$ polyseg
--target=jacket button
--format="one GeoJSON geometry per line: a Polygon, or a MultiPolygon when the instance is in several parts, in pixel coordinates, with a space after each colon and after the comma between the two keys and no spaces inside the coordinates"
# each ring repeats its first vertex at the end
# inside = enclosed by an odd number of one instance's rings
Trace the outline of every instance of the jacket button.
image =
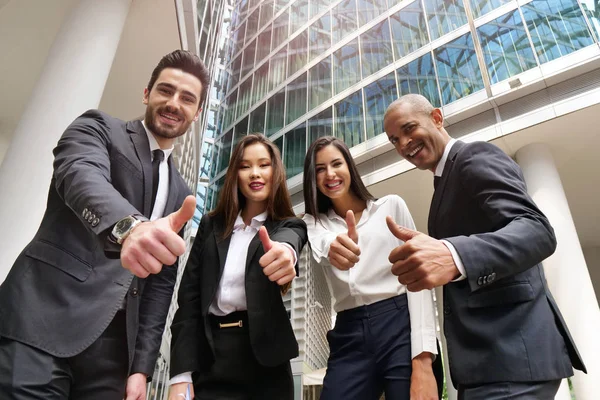
{"type": "Polygon", "coordinates": [[[99,218],[94,218],[92,222],[91,223],[92,227],[96,227],[99,224],[100,220],[99,218]]]}
{"type": "Polygon", "coordinates": [[[483,278],[480,276],[477,280],[477,283],[480,287],[483,283],[483,278]]]}
{"type": "Polygon", "coordinates": [[[445,305],[443,311],[445,315],[447,315],[451,314],[451,310],[450,307],[446,306],[445,305]]]}
{"type": "Polygon", "coordinates": [[[494,272],[490,275],[489,282],[493,282],[494,281],[496,277],[496,273],[494,272]]]}
{"type": "Polygon", "coordinates": [[[83,212],[82,210],[82,217],[85,218],[87,213],[88,213],[88,209],[87,208],[84,208],[83,212]]]}
{"type": "Polygon", "coordinates": [[[132,296],[134,297],[138,295],[138,289],[136,288],[132,288],[131,293],[132,296]]]}

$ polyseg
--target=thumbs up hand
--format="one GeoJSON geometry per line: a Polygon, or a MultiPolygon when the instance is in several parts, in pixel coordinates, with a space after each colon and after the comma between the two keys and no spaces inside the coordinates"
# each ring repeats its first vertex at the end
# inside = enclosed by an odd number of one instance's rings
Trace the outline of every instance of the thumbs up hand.
{"type": "Polygon", "coordinates": [[[138,224],[123,241],[120,255],[122,266],[140,278],[144,278],[151,274],[158,274],[162,269],[163,265],[172,265],[177,261],[177,257],[183,255],[186,249],[186,243],[178,234],[188,220],[192,218],[194,214],[196,203],[195,197],[190,195],[186,197],[180,209],[163,218],[138,224]]]}
{"type": "Polygon", "coordinates": [[[451,253],[447,246],[441,241],[419,232],[397,225],[392,218],[388,216],[386,222],[391,233],[397,238],[405,242],[390,252],[389,260],[392,265],[391,272],[398,277],[398,281],[406,286],[408,290],[414,292],[433,288],[444,285],[459,276],[460,273],[455,264],[451,253]]]}
{"type": "Polygon", "coordinates": [[[275,282],[281,286],[290,282],[296,277],[295,262],[295,257],[291,248],[279,242],[271,240],[266,228],[262,226],[259,231],[259,237],[262,243],[265,253],[259,260],[259,263],[263,269],[263,273],[268,277],[270,281],[275,282]]]}
{"type": "Polygon", "coordinates": [[[354,214],[352,210],[348,210],[346,216],[346,223],[348,228],[347,233],[339,234],[333,242],[331,243],[328,255],[330,263],[336,268],[343,271],[348,270],[354,266],[359,260],[359,256],[361,252],[358,243],[359,239],[354,214]]]}

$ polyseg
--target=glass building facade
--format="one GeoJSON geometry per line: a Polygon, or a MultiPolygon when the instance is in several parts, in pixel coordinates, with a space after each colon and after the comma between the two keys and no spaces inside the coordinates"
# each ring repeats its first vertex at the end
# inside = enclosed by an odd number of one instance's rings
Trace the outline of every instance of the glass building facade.
{"type": "Polygon", "coordinates": [[[400,95],[419,92],[447,113],[493,98],[515,78],[543,77],[544,67],[559,59],[597,45],[600,32],[598,3],[590,0],[335,0],[237,0],[230,3],[231,16],[222,53],[218,105],[209,116],[210,147],[202,173],[209,181],[206,203],[207,210],[214,207],[232,149],[240,137],[250,132],[264,133],[276,143],[282,152],[288,178],[301,174],[306,148],[316,137],[334,134],[352,147],[383,133],[382,120],[387,106],[400,95]]]}

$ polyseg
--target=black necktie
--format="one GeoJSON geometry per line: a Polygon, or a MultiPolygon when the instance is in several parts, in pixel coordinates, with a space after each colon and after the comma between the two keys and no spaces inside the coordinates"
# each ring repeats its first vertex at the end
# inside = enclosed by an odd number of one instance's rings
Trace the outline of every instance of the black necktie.
{"type": "Polygon", "coordinates": [[[156,199],[159,181],[159,168],[160,164],[164,159],[164,154],[162,150],[158,149],[153,151],[152,170],[152,193],[150,213],[151,215],[154,208],[155,203],[156,199]]]}
{"type": "Polygon", "coordinates": [[[434,190],[437,189],[439,182],[441,179],[441,177],[439,176],[434,176],[434,190]]]}

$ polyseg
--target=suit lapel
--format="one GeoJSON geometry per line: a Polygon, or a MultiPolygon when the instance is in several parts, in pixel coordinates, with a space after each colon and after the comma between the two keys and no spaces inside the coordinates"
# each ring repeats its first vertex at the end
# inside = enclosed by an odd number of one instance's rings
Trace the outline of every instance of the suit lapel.
{"type": "Polygon", "coordinates": [[[435,190],[433,195],[428,218],[428,232],[430,236],[437,238],[436,226],[437,227],[436,221],[443,196],[449,177],[454,166],[454,161],[458,152],[465,144],[458,140],[452,147],[450,151],[439,182],[438,186],[435,190]]]}
{"type": "Polygon", "coordinates": [[[213,233],[217,244],[217,250],[219,258],[219,272],[217,276],[217,282],[219,282],[224,268],[231,239],[231,235],[224,239],[223,240],[224,223],[223,218],[220,217],[215,220],[213,233]]]}
{"type": "Polygon", "coordinates": [[[143,214],[148,218],[150,218],[151,214],[152,180],[152,170],[149,141],[144,127],[140,120],[130,121],[127,124],[127,130],[130,134],[130,138],[133,142],[136,153],[141,163],[142,167],[144,187],[143,202],[143,214]]]}

